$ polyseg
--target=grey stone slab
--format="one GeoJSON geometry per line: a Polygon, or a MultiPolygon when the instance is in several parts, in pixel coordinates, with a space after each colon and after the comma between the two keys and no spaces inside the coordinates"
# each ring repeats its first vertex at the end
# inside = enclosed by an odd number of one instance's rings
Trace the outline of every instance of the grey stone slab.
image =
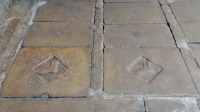
{"type": "Polygon", "coordinates": [[[38,9],[36,14],[36,18],[35,16],[34,21],[88,21],[93,22],[94,18],[94,13],[95,11],[94,6],[94,2],[62,2],[62,4],[56,4],[58,5],[52,4],[46,4],[38,9]]]}
{"type": "Polygon", "coordinates": [[[171,46],[175,45],[172,35],[167,25],[165,24],[137,24],[135,25],[106,25],[104,31],[105,35],[104,42],[105,46],[110,48],[111,47],[132,47],[145,46],[149,47],[156,46],[171,46]]]}
{"type": "Polygon", "coordinates": [[[200,35],[200,22],[179,22],[179,24],[184,34],[184,35],[188,41],[189,42],[200,42],[200,37],[199,39],[200,35]]]}
{"type": "Polygon", "coordinates": [[[194,22],[200,21],[200,15],[198,14],[200,11],[200,1],[198,2],[175,2],[170,4],[170,6],[175,16],[177,21],[179,22],[182,21],[186,22],[187,21],[191,21],[189,22],[194,21],[192,22],[196,21],[194,22]]]}
{"type": "Polygon", "coordinates": [[[104,2],[158,2],[158,0],[104,0],[104,2]]]}
{"type": "Polygon", "coordinates": [[[27,34],[23,44],[25,46],[58,46],[63,47],[74,46],[91,47],[93,43],[93,23],[87,22],[41,22],[37,23],[37,22],[33,24],[27,34]]]}
{"type": "Polygon", "coordinates": [[[63,99],[65,98],[51,99],[43,101],[42,99],[0,99],[0,105],[1,112],[145,112],[143,101],[141,101],[133,99],[105,99],[94,97],[90,98],[71,98],[63,99]]]}
{"type": "Polygon", "coordinates": [[[144,23],[166,23],[166,21],[163,13],[162,12],[160,5],[156,2],[151,2],[153,3],[105,3],[104,6],[104,20],[105,24],[119,24],[144,23]]]}
{"type": "Polygon", "coordinates": [[[184,97],[185,98],[167,97],[165,98],[149,98],[145,100],[146,112],[200,112],[200,111],[197,105],[197,101],[196,98],[184,97]]]}
{"type": "Polygon", "coordinates": [[[199,66],[200,64],[200,45],[198,44],[189,44],[189,46],[193,52],[195,57],[198,64],[199,66]]]}
{"type": "Polygon", "coordinates": [[[182,95],[186,94],[189,95],[193,94],[197,94],[195,87],[192,80],[179,51],[177,48],[106,48],[104,54],[104,89],[106,94],[111,95],[122,95],[120,94],[129,95],[182,95]]]}

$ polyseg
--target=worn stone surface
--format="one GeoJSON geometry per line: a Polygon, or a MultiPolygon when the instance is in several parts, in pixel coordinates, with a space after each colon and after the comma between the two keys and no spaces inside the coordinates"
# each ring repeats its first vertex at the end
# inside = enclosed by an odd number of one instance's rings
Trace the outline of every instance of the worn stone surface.
{"type": "Polygon", "coordinates": [[[94,37],[93,42],[94,40],[94,46],[92,52],[92,66],[91,83],[91,88],[97,93],[102,93],[103,85],[103,38],[104,40],[103,31],[103,8],[97,8],[96,12],[95,21],[95,28],[94,37]]]}
{"type": "Polygon", "coordinates": [[[9,40],[9,38],[0,38],[0,58],[2,54],[5,49],[7,44],[9,40]]]}
{"type": "Polygon", "coordinates": [[[173,14],[170,7],[167,5],[163,5],[162,8],[167,20],[169,24],[169,26],[173,35],[174,38],[177,44],[179,43],[186,42],[184,35],[179,25],[176,20],[176,19],[173,14]]]}
{"type": "Polygon", "coordinates": [[[49,4],[55,4],[53,5],[58,4],[62,4],[64,2],[94,2],[98,0],[49,0],[48,3],[49,4]]]}
{"type": "Polygon", "coordinates": [[[138,24],[134,25],[106,25],[105,28],[105,36],[104,43],[106,47],[131,47],[146,46],[150,47],[155,46],[171,46],[175,45],[173,38],[169,29],[167,25],[163,24],[138,24]],[[161,32],[163,33],[160,33],[161,32]]]}
{"type": "Polygon", "coordinates": [[[108,3],[104,4],[104,20],[105,24],[120,24],[137,23],[166,23],[166,21],[161,9],[159,5],[159,3],[155,2],[153,3],[113,3],[108,3]]]}
{"type": "Polygon", "coordinates": [[[189,42],[200,42],[200,37],[199,39],[200,35],[200,21],[198,22],[179,22],[179,24],[184,34],[184,35],[188,41],[189,42]]]}
{"type": "Polygon", "coordinates": [[[14,4],[9,13],[8,18],[22,18],[23,17],[25,13],[28,9],[29,2],[20,2],[15,4],[14,4]]]}
{"type": "Polygon", "coordinates": [[[92,2],[62,2],[58,4],[57,5],[47,4],[39,8],[38,10],[35,18],[34,21],[90,21],[90,22],[94,20],[94,3],[92,2]]]}
{"type": "Polygon", "coordinates": [[[4,82],[1,90],[1,94],[7,96],[37,96],[47,92],[51,96],[84,96],[88,94],[88,90],[90,82],[89,83],[90,77],[90,69],[91,53],[91,49],[81,48],[62,48],[58,49],[38,48],[25,48],[20,51],[18,57],[14,61],[4,82]]]}
{"type": "Polygon", "coordinates": [[[158,0],[104,0],[104,2],[158,2],[158,0]]]}
{"type": "Polygon", "coordinates": [[[86,46],[91,47],[93,43],[92,41],[93,35],[93,24],[89,22],[54,22],[45,22],[41,23],[34,23],[31,27],[27,34],[27,35],[24,41],[24,46],[62,46],[60,47],[69,46],[86,46]]]}
{"type": "Polygon", "coordinates": [[[145,101],[146,108],[146,112],[200,112],[200,111],[197,105],[197,100],[194,98],[185,97],[183,98],[171,98],[165,97],[167,98],[147,98],[145,101]]]}
{"type": "Polygon", "coordinates": [[[171,4],[170,5],[171,8],[178,22],[182,21],[186,22],[187,21],[191,21],[189,22],[194,21],[192,22],[200,21],[200,15],[198,14],[200,11],[200,1],[198,2],[175,2],[171,4]]]}
{"type": "Polygon", "coordinates": [[[189,46],[193,52],[195,57],[198,64],[199,66],[200,64],[200,45],[196,44],[189,44],[189,46]]]}
{"type": "Polygon", "coordinates": [[[46,101],[42,101],[41,99],[0,99],[0,101],[1,107],[0,105],[1,112],[28,112],[64,112],[68,111],[73,112],[117,112],[145,112],[144,105],[143,107],[143,102],[138,100],[132,99],[104,99],[96,97],[92,97],[90,98],[71,98],[63,99],[65,98],[57,99],[50,99],[46,101]]]}
{"type": "Polygon", "coordinates": [[[18,24],[20,20],[21,19],[14,19],[12,20],[11,20],[7,27],[5,31],[5,34],[3,34],[7,37],[12,37],[18,24]]]}
{"type": "Polygon", "coordinates": [[[188,72],[184,62],[180,53],[177,48],[128,48],[130,49],[124,48],[118,48],[114,49],[106,48],[104,56],[104,89],[106,94],[111,95],[119,95],[123,94],[126,95],[174,95],[174,94],[178,95],[189,94],[195,94],[197,93],[189,73],[188,72]]]}

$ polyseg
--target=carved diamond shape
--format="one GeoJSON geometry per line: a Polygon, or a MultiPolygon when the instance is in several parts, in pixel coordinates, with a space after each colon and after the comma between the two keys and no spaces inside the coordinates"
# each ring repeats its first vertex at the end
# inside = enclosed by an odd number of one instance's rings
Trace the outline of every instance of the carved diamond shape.
{"type": "Polygon", "coordinates": [[[133,61],[127,69],[142,79],[147,83],[148,83],[158,74],[162,71],[162,68],[157,65],[148,59],[142,56],[143,57],[140,57],[133,61]]]}
{"type": "Polygon", "coordinates": [[[60,74],[68,68],[59,61],[59,60],[54,57],[52,57],[48,59],[39,64],[32,69],[44,80],[44,81],[48,83],[49,82],[53,80],[60,74]]]}

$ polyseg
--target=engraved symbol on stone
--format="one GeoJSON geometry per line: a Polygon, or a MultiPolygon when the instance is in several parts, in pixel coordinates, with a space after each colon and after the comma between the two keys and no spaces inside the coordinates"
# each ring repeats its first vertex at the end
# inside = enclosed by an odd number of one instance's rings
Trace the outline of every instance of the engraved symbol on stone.
{"type": "Polygon", "coordinates": [[[140,57],[133,61],[127,68],[128,70],[134,74],[142,79],[147,83],[148,83],[157,75],[162,71],[162,68],[154,63],[148,59],[142,56],[143,57],[140,57]]]}
{"type": "Polygon", "coordinates": [[[59,60],[54,57],[52,57],[48,59],[39,64],[35,67],[33,69],[45,82],[49,82],[56,78],[60,73],[64,72],[64,71],[68,68],[64,66],[59,60]]]}

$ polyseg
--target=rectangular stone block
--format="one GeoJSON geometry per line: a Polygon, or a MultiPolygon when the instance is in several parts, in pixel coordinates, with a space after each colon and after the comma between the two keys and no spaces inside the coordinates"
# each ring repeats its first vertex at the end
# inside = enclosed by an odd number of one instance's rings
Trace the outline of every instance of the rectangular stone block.
{"type": "Polygon", "coordinates": [[[158,0],[104,0],[104,2],[158,2],[158,0]]]}
{"type": "Polygon", "coordinates": [[[200,11],[200,1],[198,2],[175,2],[171,4],[170,5],[171,8],[175,16],[177,21],[185,21],[183,22],[190,21],[200,21],[200,15],[198,14],[200,11]]]}
{"type": "Polygon", "coordinates": [[[197,94],[195,87],[190,76],[180,53],[177,48],[114,48],[111,49],[106,47],[104,55],[104,90],[106,94],[111,95],[122,95],[120,94],[127,95],[172,95],[197,94]]]}
{"type": "Polygon", "coordinates": [[[46,4],[38,9],[36,14],[36,18],[35,16],[34,21],[46,21],[44,22],[53,21],[88,21],[93,22],[94,18],[94,8],[95,6],[93,2],[62,2],[59,4],[46,4]]]}
{"type": "Polygon", "coordinates": [[[200,31],[199,33],[200,29],[200,21],[198,22],[179,22],[179,24],[184,34],[184,35],[188,41],[189,42],[200,42],[200,37],[199,39],[200,35],[200,31]]]}
{"type": "Polygon", "coordinates": [[[51,99],[43,101],[40,99],[0,99],[0,105],[1,112],[145,112],[143,101],[141,101],[133,99],[105,99],[93,97],[91,98],[69,98],[65,99],[63,98],[55,99],[51,99]],[[119,107],[120,105],[120,109],[119,107]]]}
{"type": "Polygon", "coordinates": [[[33,24],[27,34],[23,44],[25,46],[56,46],[65,47],[72,46],[91,47],[93,43],[92,41],[93,35],[93,24],[89,22],[41,22],[37,22],[33,24]]]}
{"type": "Polygon", "coordinates": [[[163,24],[137,24],[135,25],[106,25],[104,30],[105,34],[104,43],[106,47],[131,47],[146,46],[150,47],[155,46],[171,46],[175,45],[172,35],[167,25],[163,24]],[[160,33],[161,32],[163,33],[160,33]]]}
{"type": "Polygon", "coordinates": [[[151,2],[153,3],[108,3],[104,4],[104,20],[105,24],[123,24],[140,23],[166,23],[166,21],[161,9],[160,4],[156,2],[151,2]]]}
{"type": "Polygon", "coordinates": [[[173,97],[169,98],[171,97],[168,97],[164,98],[147,98],[145,101],[146,111],[149,112],[200,112],[199,108],[198,108],[196,99],[194,98],[190,98],[188,97],[180,98],[173,97]]]}
{"type": "Polygon", "coordinates": [[[90,73],[91,69],[90,65],[91,61],[91,49],[83,48],[57,48],[53,49],[47,48],[23,48],[19,53],[18,57],[13,62],[5,80],[2,85],[1,91],[1,95],[6,96],[37,96],[47,92],[51,96],[59,97],[60,96],[88,96],[88,90],[90,83],[90,73]]]}

